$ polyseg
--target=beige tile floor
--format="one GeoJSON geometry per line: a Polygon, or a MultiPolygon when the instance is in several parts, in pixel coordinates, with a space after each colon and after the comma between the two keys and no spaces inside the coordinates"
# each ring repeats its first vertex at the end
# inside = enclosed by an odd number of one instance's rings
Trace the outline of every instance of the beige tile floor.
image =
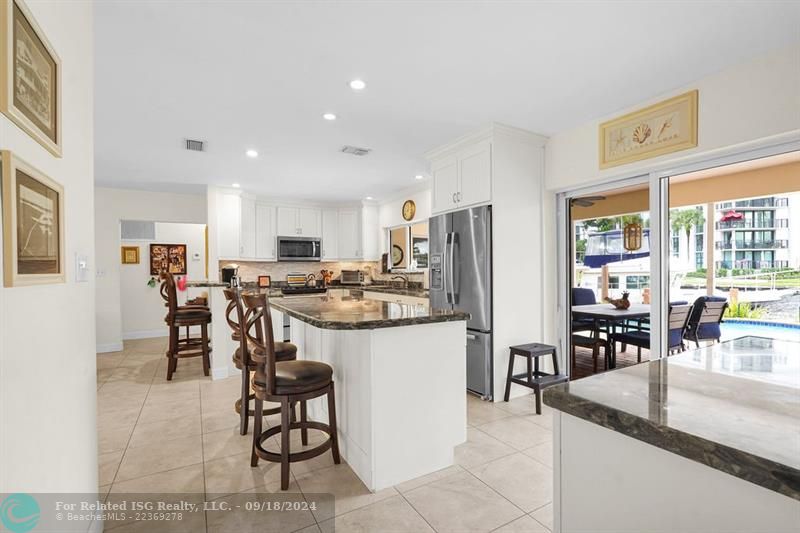
{"type": "MultiPolygon", "coordinates": [[[[151,524],[106,525],[112,531],[210,531],[357,532],[548,532],[552,527],[552,462],[551,413],[545,405],[543,415],[536,415],[531,395],[506,403],[486,403],[467,395],[468,416],[467,441],[456,449],[456,466],[371,494],[346,464],[334,465],[328,453],[309,461],[293,464],[290,491],[296,494],[331,493],[335,496],[335,509],[295,514],[284,520],[232,513],[225,517],[199,516],[190,523],[153,528],[151,524]]],[[[99,465],[100,493],[110,498],[119,493],[193,493],[210,499],[231,494],[253,492],[279,492],[279,465],[262,461],[256,469],[249,466],[250,436],[238,435],[238,417],[232,408],[240,387],[238,378],[213,381],[203,375],[199,359],[181,361],[172,382],[166,382],[165,339],[126,340],[124,352],[97,355],[99,465]]],[[[301,447],[298,435],[292,435],[293,450],[301,447]]],[[[312,433],[310,446],[326,437],[312,433]]],[[[275,417],[267,417],[266,424],[275,423],[275,417]]],[[[277,440],[268,446],[277,450],[277,440]]]]}

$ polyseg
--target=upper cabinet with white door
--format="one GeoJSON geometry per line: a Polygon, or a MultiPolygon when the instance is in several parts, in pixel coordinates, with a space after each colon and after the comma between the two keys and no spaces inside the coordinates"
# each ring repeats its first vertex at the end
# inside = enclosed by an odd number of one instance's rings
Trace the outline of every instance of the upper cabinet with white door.
{"type": "Polygon", "coordinates": [[[274,206],[262,203],[256,203],[255,210],[256,234],[256,258],[262,260],[276,260],[276,246],[277,242],[276,235],[276,209],[274,206]]]}
{"type": "Polygon", "coordinates": [[[281,206],[277,208],[277,232],[279,236],[322,237],[322,214],[321,210],[316,208],[296,207],[287,207],[281,206]]]}
{"type": "Polygon", "coordinates": [[[254,197],[242,195],[241,200],[241,205],[240,246],[239,257],[245,259],[256,259],[256,252],[257,224],[256,221],[256,201],[254,197]]]}
{"type": "Polygon", "coordinates": [[[431,167],[433,181],[432,212],[437,213],[491,202],[492,180],[492,148],[490,140],[486,139],[459,148],[432,160],[431,167]]]}
{"type": "Polygon", "coordinates": [[[321,259],[325,261],[338,259],[338,243],[339,213],[338,209],[322,209],[322,248],[321,259]]]}
{"type": "Polygon", "coordinates": [[[380,256],[379,246],[380,234],[377,205],[365,204],[360,206],[323,208],[306,206],[279,206],[259,200],[254,196],[242,191],[226,189],[215,189],[210,205],[213,210],[210,214],[210,230],[216,230],[217,259],[247,261],[276,261],[277,237],[309,237],[322,239],[322,260],[378,260],[380,256]]]}
{"type": "Polygon", "coordinates": [[[322,210],[322,259],[326,261],[333,260],[377,260],[379,256],[379,243],[380,233],[377,212],[377,206],[364,205],[360,207],[347,207],[326,209],[322,210]]]}
{"type": "Polygon", "coordinates": [[[210,220],[216,220],[218,258],[228,260],[246,260],[267,261],[276,259],[275,247],[276,241],[275,207],[258,201],[253,196],[236,191],[219,191],[216,196],[216,217],[210,220]]]}
{"type": "Polygon", "coordinates": [[[493,123],[481,130],[462,137],[446,145],[427,152],[425,156],[430,162],[432,181],[432,213],[436,214],[479,205],[496,204],[498,191],[502,190],[504,200],[508,184],[513,183],[512,190],[520,181],[541,179],[544,168],[536,167],[543,159],[543,147],[547,138],[527,131],[497,123],[493,123]]]}
{"type": "Polygon", "coordinates": [[[338,238],[338,259],[363,259],[363,245],[361,227],[361,209],[357,208],[344,208],[339,210],[339,225],[337,234],[338,238]]]}

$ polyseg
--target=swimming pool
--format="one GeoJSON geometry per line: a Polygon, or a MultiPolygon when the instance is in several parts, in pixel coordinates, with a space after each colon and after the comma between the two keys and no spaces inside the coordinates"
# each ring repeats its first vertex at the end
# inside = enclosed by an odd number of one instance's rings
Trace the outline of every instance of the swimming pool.
{"type": "Polygon", "coordinates": [[[800,325],[793,327],[774,325],[761,321],[735,320],[726,320],[721,325],[722,341],[730,340],[744,336],[757,336],[783,340],[800,341],[800,325]]]}

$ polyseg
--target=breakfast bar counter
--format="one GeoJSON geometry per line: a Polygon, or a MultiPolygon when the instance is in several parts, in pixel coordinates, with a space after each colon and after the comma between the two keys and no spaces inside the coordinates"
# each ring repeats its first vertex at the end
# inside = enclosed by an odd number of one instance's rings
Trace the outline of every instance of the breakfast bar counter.
{"type": "MultiPolygon", "coordinates": [[[[431,310],[427,304],[408,304],[351,296],[309,296],[270,299],[274,321],[282,322],[284,313],[290,317],[290,341],[298,346],[298,358],[325,362],[334,368],[340,451],[347,462],[369,489],[376,491],[454,465],[454,447],[466,440],[466,325],[469,315],[464,313],[431,310]]],[[[327,420],[327,403],[312,399],[308,407],[312,419],[327,420]]]]}
{"type": "Polygon", "coordinates": [[[547,390],[543,401],[558,411],[554,422],[556,491],[555,512],[557,531],[614,531],[643,530],[656,526],[665,531],[794,531],[800,521],[800,343],[757,337],[743,337],[726,342],[579,380],[547,390]],[[608,513],[608,508],[624,500],[626,513],[608,513]],[[706,523],[698,521],[703,516],[711,520],[706,523]]]}
{"type": "Polygon", "coordinates": [[[375,329],[455,321],[467,321],[469,314],[451,310],[433,310],[426,304],[406,304],[372,299],[368,297],[322,295],[310,297],[270,299],[272,309],[285,313],[291,317],[318,328],[333,330],[352,330],[375,329]]]}

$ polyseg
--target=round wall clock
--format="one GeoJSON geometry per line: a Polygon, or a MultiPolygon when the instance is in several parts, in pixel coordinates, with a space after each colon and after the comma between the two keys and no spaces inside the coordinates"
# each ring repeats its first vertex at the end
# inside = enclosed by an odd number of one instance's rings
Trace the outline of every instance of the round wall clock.
{"type": "Polygon", "coordinates": [[[414,200],[406,200],[403,205],[402,210],[402,214],[403,218],[407,221],[411,221],[414,217],[416,212],[416,206],[414,200]]]}
{"type": "Polygon", "coordinates": [[[392,266],[395,267],[399,266],[402,264],[404,257],[404,253],[401,247],[397,245],[392,245],[392,266]]]}

